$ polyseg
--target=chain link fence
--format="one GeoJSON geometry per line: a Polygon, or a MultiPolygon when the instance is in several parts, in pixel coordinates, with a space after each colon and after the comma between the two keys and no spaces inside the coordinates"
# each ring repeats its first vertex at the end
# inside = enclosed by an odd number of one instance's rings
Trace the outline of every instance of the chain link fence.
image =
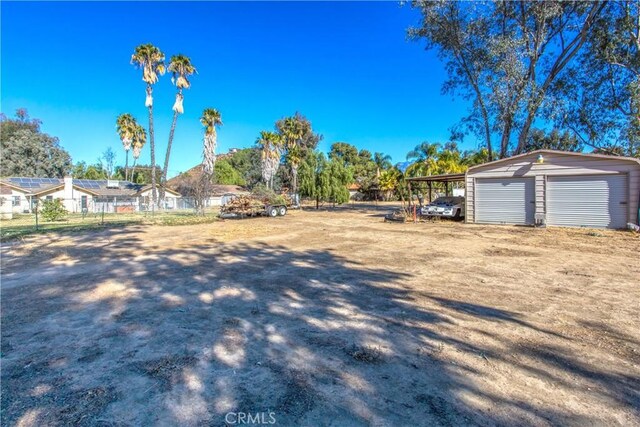
{"type": "Polygon", "coordinates": [[[61,215],[50,215],[45,207],[47,199],[23,201],[19,204],[17,200],[3,200],[0,211],[0,237],[5,240],[39,232],[89,229],[110,226],[138,224],[154,224],[175,225],[210,222],[216,219],[219,212],[219,198],[212,198],[206,201],[204,215],[196,210],[196,204],[194,198],[180,197],[167,198],[157,206],[153,204],[149,197],[83,197],[76,199],[59,199],[63,207],[61,215]]]}

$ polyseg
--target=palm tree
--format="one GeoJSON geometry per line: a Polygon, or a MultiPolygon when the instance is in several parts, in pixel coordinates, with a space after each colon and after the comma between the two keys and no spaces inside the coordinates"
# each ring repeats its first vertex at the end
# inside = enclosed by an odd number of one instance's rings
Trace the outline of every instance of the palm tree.
{"type": "Polygon", "coordinates": [[[394,168],[390,168],[383,170],[379,178],[379,187],[384,193],[384,199],[389,200],[394,191],[397,189],[399,180],[401,173],[398,169],[394,168]]]}
{"type": "Polygon", "coordinates": [[[203,172],[210,177],[212,177],[214,172],[216,157],[215,153],[217,140],[216,126],[220,126],[223,125],[219,111],[211,108],[207,108],[203,112],[200,122],[205,128],[203,158],[203,172]]]}
{"type": "Polygon", "coordinates": [[[179,54],[171,57],[167,70],[172,73],[172,83],[176,85],[177,91],[176,96],[176,100],[173,106],[173,117],[164,164],[164,168],[162,172],[160,191],[160,201],[164,200],[165,189],[171,149],[178,115],[183,113],[183,89],[191,87],[188,77],[197,72],[189,57],[179,54]]]}
{"type": "Polygon", "coordinates": [[[146,84],[146,98],[145,105],[148,109],[149,113],[149,134],[151,157],[151,174],[152,196],[153,204],[157,205],[156,173],[155,150],[153,119],[153,99],[152,95],[153,89],[152,85],[158,82],[159,76],[163,75],[165,71],[164,56],[160,49],[151,44],[144,44],[136,47],[134,53],[131,58],[131,63],[143,71],[143,75],[142,79],[146,84]]]}
{"type": "Polygon", "coordinates": [[[304,129],[302,123],[295,117],[289,117],[284,119],[281,131],[282,135],[287,151],[286,159],[291,168],[292,176],[292,190],[295,195],[297,192],[297,179],[298,169],[302,159],[302,154],[301,140],[304,135],[304,129]]]}
{"type": "Polygon", "coordinates": [[[392,166],[391,160],[392,160],[391,156],[383,153],[376,152],[375,154],[374,152],[374,163],[376,164],[377,170],[377,174],[376,172],[377,177],[380,177],[381,170],[385,170],[391,168],[392,166]]]}
{"type": "Polygon", "coordinates": [[[132,140],[133,154],[134,161],[131,176],[131,181],[135,183],[135,170],[137,162],[143,148],[146,143],[146,130],[139,123],[135,123],[134,129],[135,129],[132,140]]]}
{"type": "Polygon", "coordinates": [[[129,179],[128,178],[128,159],[129,151],[131,148],[136,128],[137,123],[134,117],[131,114],[125,113],[119,115],[116,120],[116,124],[117,132],[121,140],[126,154],[125,161],[125,180],[129,179]]]}
{"type": "Polygon", "coordinates": [[[408,176],[423,175],[429,175],[433,174],[436,168],[436,162],[440,145],[437,143],[433,143],[423,142],[417,146],[407,154],[407,160],[414,160],[414,162],[408,167],[406,172],[408,176]]]}
{"type": "Polygon", "coordinates": [[[261,131],[256,143],[261,150],[261,160],[262,176],[268,188],[273,188],[273,181],[279,165],[281,156],[282,140],[278,133],[266,131],[261,131]]]}

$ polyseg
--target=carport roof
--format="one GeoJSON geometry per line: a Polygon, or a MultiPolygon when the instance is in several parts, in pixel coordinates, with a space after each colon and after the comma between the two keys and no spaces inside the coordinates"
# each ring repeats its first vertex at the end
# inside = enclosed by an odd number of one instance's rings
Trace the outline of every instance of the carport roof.
{"type": "Polygon", "coordinates": [[[465,173],[457,173],[453,174],[448,174],[434,175],[418,177],[407,178],[406,181],[413,182],[447,182],[460,181],[464,181],[465,177],[465,173]]]}

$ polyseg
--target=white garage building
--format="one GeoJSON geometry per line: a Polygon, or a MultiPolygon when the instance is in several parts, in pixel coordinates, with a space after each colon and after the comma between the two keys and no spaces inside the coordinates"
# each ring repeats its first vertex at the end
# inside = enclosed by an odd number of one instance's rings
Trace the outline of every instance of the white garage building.
{"type": "Polygon", "coordinates": [[[628,222],[637,224],[640,193],[640,160],[634,158],[594,154],[566,152],[547,150],[540,150],[491,162],[469,168],[465,176],[466,190],[466,221],[472,223],[565,226],[605,228],[624,228],[628,222]]]}

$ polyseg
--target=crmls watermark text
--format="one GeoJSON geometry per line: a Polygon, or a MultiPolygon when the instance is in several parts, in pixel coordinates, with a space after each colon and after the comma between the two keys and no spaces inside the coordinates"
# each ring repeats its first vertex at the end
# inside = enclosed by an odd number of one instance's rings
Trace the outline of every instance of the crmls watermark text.
{"type": "Polygon", "coordinates": [[[258,412],[254,413],[236,412],[230,412],[225,415],[225,419],[226,423],[234,425],[252,424],[263,425],[276,424],[275,412],[258,412]]]}

